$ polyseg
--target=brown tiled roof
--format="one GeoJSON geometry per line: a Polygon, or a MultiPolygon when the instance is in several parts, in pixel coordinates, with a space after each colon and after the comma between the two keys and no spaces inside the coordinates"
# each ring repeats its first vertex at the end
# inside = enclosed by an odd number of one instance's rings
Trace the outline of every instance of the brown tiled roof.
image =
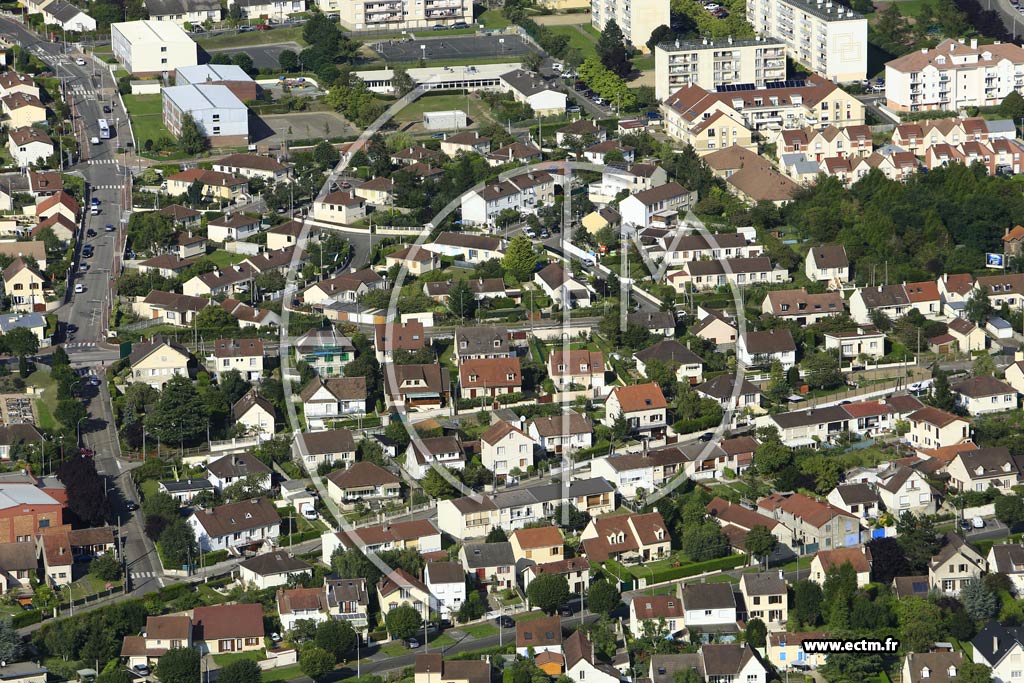
{"type": "Polygon", "coordinates": [[[271,474],[270,468],[249,452],[243,452],[237,454],[225,455],[209,463],[207,469],[210,473],[222,479],[228,477],[245,477],[253,475],[266,476],[271,474]]]}
{"type": "Polygon", "coordinates": [[[832,550],[827,550],[819,551],[816,556],[821,564],[823,571],[827,572],[831,567],[840,567],[849,562],[855,571],[859,573],[870,571],[870,551],[866,549],[849,547],[847,548],[839,548],[832,550]]]}
{"type": "Polygon", "coordinates": [[[43,546],[43,553],[46,560],[46,564],[50,567],[59,566],[69,566],[73,564],[72,552],[67,532],[58,532],[43,535],[41,538],[43,546]]]}
{"type": "Polygon", "coordinates": [[[678,183],[673,181],[656,187],[633,194],[632,197],[640,201],[643,205],[648,206],[684,195],[689,193],[686,189],[678,183]]]}
{"type": "Polygon", "coordinates": [[[139,262],[140,267],[153,268],[178,272],[183,271],[193,265],[196,261],[193,259],[182,259],[177,254],[169,253],[165,253],[155,257],[139,262]]]}
{"type": "Polygon", "coordinates": [[[836,517],[853,518],[850,514],[828,503],[821,502],[800,493],[794,493],[788,496],[781,496],[774,494],[758,502],[759,507],[770,510],[778,508],[797,518],[801,519],[815,528],[820,528],[825,524],[836,517]]]}
{"type": "Polygon", "coordinates": [[[561,646],[562,642],[561,623],[558,615],[525,621],[521,620],[516,623],[516,645],[523,648],[530,647],[561,646]]]}
{"type": "Polygon", "coordinates": [[[726,182],[755,201],[770,201],[774,202],[791,200],[801,190],[801,186],[789,178],[771,168],[762,168],[749,167],[743,168],[728,176],[726,182]]]}
{"type": "Polygon", "coordinates": [[[417,320],[410,320],[406,323],[389,322],[375,325],[375,348],[379,351],[386,351],[407,350],[414,351],[425,347],[427,342],[423,323],[417,320]]]}
{"type": "Polygon", "coordinates": [[[630,385],[613,388],[612,393],[617,399],[623,413],[658,409],[667,407],[667,402],[659,386],[653,382],[644,384],[630,385]]]}
{"type": "Polygon", "coordinates": [[[753,355],[770,354],[797,350],[790,329],[781,328],[772,330],[756,331],[747,331],[745,339],[745,345],[748,352],[753,355]]]}
{"type": "Polygon", "coordinates": [[[653,359],[673,366],[696,364],[703,364],[702,358],[685,346],[674,339],[664,339],[634,354],[637,359],[646,363],[653,359]]]}
{"type": "MultiPolygon", "coordinates": [[[[720,400],[726,400],[732,397],[735,386],[736,376],[732,373],[728,373],[718,376],[699,385],[694,389],[698,392],[720,400]]],[[[739,395],[742,396],[750,394],[758,395],[761,393],[761,389],[743,377],[739,395]]]]}
{"type": "Polygon", "coordinates": [[[981,398],[1005,394],[1017,394],[1014,388],[1002,381],[990,376],[975,376],[953,385],[952,388],[956,393],[973,398],[981,398]]]}
{"type": "Polygon", "coordinates": [[[323,587],[308,588],[277,589],[277,602],[279,613],[283,615],[298,611],[326,611],[326,594],[323,587]]]}
{"type": "Polygon", "coordinates": [[[465,571],[461,564],[456,562],[444,561],[434,561],[425,563],[424,572],[424,581],[433,584],[450,583],[461,584],[465,583],[466,577],[465,571]]]}
{"type": "Polygon", "coordinates": [[[345,548],[358,548],[383,544],[390,541],[408,541],[438,534],[439,532],[436,526],[428,520],[412,520],[408,521],[378,524],[349,531],[339,531],[336,535],[345,548]]]}
{"type": "Polygon", "coordinates": [[[500,440],[504,438],[509,434],[514,432],[530,438],[528,435],[517,427],[504,420],[499,420],[485,431],[481,436],[481,441],[492,445],[497,444],[500,440]]]}
{"type": "Polygon", "coordinates": [[[563,538],[558,528],[553,526],[548,526],[544,527],[528,528],[513,530],[512,537],[518,539],[520,547],[524,549],[554,547],[563,545],[563,538]]]}
{"type": "Polygon", "coordinates": [[[227,638],[245,638],[249,637],[264,638],[264,633],[262,604],[234,604],[196,607],[194,611],[194,621],[197,640],[211,641],[227,638]]]}
{"type": "Polygon", "coordinates": [[[203,169],[194,168],[172,175],[167,178],[168,181],[175,181],[190,184],[198,180],[202,185],[229,187],[243,185],[247,184],[247,180],[230,174],[203,169]]]}
{"type": "Polygon", "coordinates": [[[288,166],[270,157],[254,154],[249,154],[239,153],[227,156],[213,163],[218,166],[234,167],[274,172],[276,173],[287,170],[288,166]]]}
{"type": "Polygon", "coordinates": [[[418,589],[425,593],[430,594],[429,590],[423,582],[413,576],[403,569],[399,568],[393,570],[379,580],[377,587],[380,594],[385,597],[399,590],[403,590],[410,587],[418,589]]]}
{"type": "Polygon", "coordinates": [[[734,504],[716,496],[706,506],[707,513],[725,522],[736,526],[745,530],[749,530],[756,526],[762,526],[770,530],[781,523],[776,520],[737,504],[734,504]]]}
{"type": "Polygon", "coordinates": [[[35,543],[31,541],[0,543],[0,570],[10,572],[21,570],[35,570],[38,565],[37,551],[35,543]]]}
{"type": "Polygon", "coordinates": [[[69,541],[72,547],[99,546],[104,546],[113,545],[115,541],[114,527],[96,527],[81,529],[73,529],[67,532],[69,541]]]}
{"type": "Polygon", "coordinates": [[[931,406],[926,406],[909,415],[910,422],[923,422],[940,427],[944,427],[956,421],[969,421],[964,418],[931,406]]]}
{"type": "Polygon", "coordinates": [[[808,314],[835,313],[842,313],[846,307],[841,292],[829,292],[814,294],[810,294],[803,288],[790,290],[773,290],[768,292],[766,298],[771,308],[771,313],[776,316],[799,316],[808,314]]]}
{"type": "Polygon", "coordinates": [[[321,387],[325,388],[337,400],[357,400],[366,398],[366,380],[365,376],[347,377],[333,377],[325,379],[317,375],[300,392],[300,399],[304,402],[309,402],[321,387]]]}
{"type": "Polygon", "coordinates": [[[682,601],[674,595],[655,595],[651,596],[635,595],[632,599],[632,605],[638,621],[649,620],[657,621],[661,619],[680,618],[684,616],[682,601]]]}
{"type": "Polygon", "coordinates": [[[232,405],[232,415],[236,421],[240,420],[245,414],[254,407],[258,406],[267,412],[272,415],[276,415],[276,408],[266,399],[258,394],[255,389],[252,389],[232,405]]]}
{"type": "Polygon", "coordinates": [[[264,356],[264,346],[262,340],[254,338],[246,339],[218,339],[214,343],[213,355],[219,358],[248,357],[260,357],[264,356]]]}
{"type": "Polygon", "coordinates": [[[484,387],[482,388],[503,387],[520,388],[522,379],[519,357],[511,358],[484,358],[463,360],[459,366],[460,381],[463,388],[484,387]]]}
{"type": "Polygon", "coordinates": [[[151,616],[147,618],[146,627],[146,638],[160,640],[179,640],[186,642],[191,638],[192,622],[190,617],[182,615],[165,615],[161,616],[151,616]]]}
{"type": "Polygon", "coordinates": [[[301,436],[306,452],[312,454],[355,452],[355,442],[351,431],[346,429],[337,429],[312,432],[304,432],[301,436]]]}
{"type": "Polygon", "coordinates": [[[29,171],[28,175],[30,192],[52,192],[64,189],[63,176],[57,171],[29,171]]]}
{"type": "Polygon", "coordinates": [[[343,490],[353,488],[361,488],[369,486],[376,486],[390,484],[398,484],[400,480],[389,471],[375,464],[368,462],[357,462],[347,469],[333,471],[327,475],[327,479],[343,490]]]}
{"type": "Polygon", "coordinates": [[[568,412],[558,416],[536,417],[529,423],[535,425],[538,434],[542,437],[562,436],[568,434],[584,434],[593,431],[593,424],[587,417],[573,412],[568,412]]]}
{"type": "Polygon", "coordinates": [[[567,352],[560,350],[554,350],[549,357],[548,366],[551,374],[556,376],[580,374],[580,366],[585,365],[588,369],[581,372],[588,372],[592,374],[604,372],[603,353],[585,350],[571,350],[567,352]],[[558,365],[566,365],[566,370],[560,370],[558,365]]]}
{"type": "Polygon", "coordinates": [[[434,244],[492,251],[500,249],[502,241],[498,238],[480,234],[459,232],[441,232],[433,241],[434,244]]]}
{"type": "Polygon", "coordinates": [[[280,524],[281,519],[276,508],[270,500],[262,498],[238,502],[197,511],[193,513],[197,520],[211,538],[224,536],[255,528],[280,524]]]}
{"type": "Polygon", "coordinates": [[[201,213],[193,209],[177,204],[171,204],[159,210],[159,213],[169,216],[174,220],[181,221],[188,219],[196,219],[200,217],[201,213]]]}

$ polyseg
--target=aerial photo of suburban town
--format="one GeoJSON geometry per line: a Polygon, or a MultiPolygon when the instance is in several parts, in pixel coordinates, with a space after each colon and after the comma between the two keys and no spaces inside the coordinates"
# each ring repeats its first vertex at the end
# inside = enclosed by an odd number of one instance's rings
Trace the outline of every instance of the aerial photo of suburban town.
{"type": "Polygon", "coordinates": [[[1024,683],[1024,0],[0,0],[0,683],[1024,683]]]}

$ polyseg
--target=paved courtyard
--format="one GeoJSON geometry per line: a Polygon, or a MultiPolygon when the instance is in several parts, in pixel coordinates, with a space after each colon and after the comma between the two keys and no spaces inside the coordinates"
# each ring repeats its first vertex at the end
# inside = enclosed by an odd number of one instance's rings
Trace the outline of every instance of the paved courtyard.
{"type": "Polygon", "coordinates": [[[428,33],[412,39],[400,39],[371,42],[367,45],[381,57],[389,62],[409,63],[417,61],[424,57],[429,61],[434,60],[446,60],[515,57],[527,54],[534,49],[521,36],[501,34],[444,37],[440,36],[432,36],[428,33]]]}
{"type": "Polygon", "coordinates": [[[292,112],[287,114],[264,115],[259,117],[263,125],[256,121],[252,127],[251,134],[254,142],[271,144],[294,140],[321,139],[358,135],[359,131],[340,114],[335,112],[292,112]]]}

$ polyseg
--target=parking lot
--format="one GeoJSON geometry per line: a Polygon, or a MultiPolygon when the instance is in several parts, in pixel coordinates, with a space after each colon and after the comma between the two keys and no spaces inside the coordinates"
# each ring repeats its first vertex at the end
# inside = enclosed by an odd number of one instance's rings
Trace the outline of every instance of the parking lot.
{"type": "Polygon", "coordinates": [[[416,62],[425,57],[426,61],[437,60],[448,60],[513,57],[521,56],[531,52],[532,48],[520,35],[482,35],[445,37],[440,31],[433,35],[429,32],[420,35],[413,39],[380,41],[367,43],[369,47],[381,57],[389,62],[404,63],[416,62]]]}
{"type": "Polygon", "coordinates": [[[31,398],[25,395],[2,395],[0,398],[0,420],[4,425],[23,424],[36,424],[35,407],[35,401],[31,398]]]}
{"type": "Polygon", "coordinates": [[[279,66],[278,55],[285,50],[291,50],[298,54],[303,49],[296,42],[283,42],[273,44],[218,48],[207,50],[210,54],[219,53],[235,54],[242,51],[251,57],[256,68],[275,69],[279,66]]]}

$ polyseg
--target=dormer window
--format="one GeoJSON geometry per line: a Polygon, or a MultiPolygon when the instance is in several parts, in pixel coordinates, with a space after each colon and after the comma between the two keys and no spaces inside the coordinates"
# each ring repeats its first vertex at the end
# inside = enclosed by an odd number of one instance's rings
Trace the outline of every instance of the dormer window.
{"type": "Polygon", "coordinates": [[[469,381],[471,382],[475,382],[479,379],[478,375],[470,375],[469,377],[469,381]]]}
{"type": "Polygon", "coordinates": [[[930,678],[930,670],[928,667],[924,667],[921,671],[921,678],[930,678]]]}
{"type": "Polygon", "coordinates": [[[501,343],[500,340],[495,340],[493,343],[494,348],[500,348],[501,343]]]}
{"type": "Polygon", "coordinates": [[[510,373],[506,375],[507,380],[510,381],[514,381],[515,376],[511,373],[510,373]]]}
{"type": "Polygon", "coordinates": [[[957,669],[955,665],[950,665],[947,671],[949,679],[950,678],[955,678],[957,675],[957,669]]]}

